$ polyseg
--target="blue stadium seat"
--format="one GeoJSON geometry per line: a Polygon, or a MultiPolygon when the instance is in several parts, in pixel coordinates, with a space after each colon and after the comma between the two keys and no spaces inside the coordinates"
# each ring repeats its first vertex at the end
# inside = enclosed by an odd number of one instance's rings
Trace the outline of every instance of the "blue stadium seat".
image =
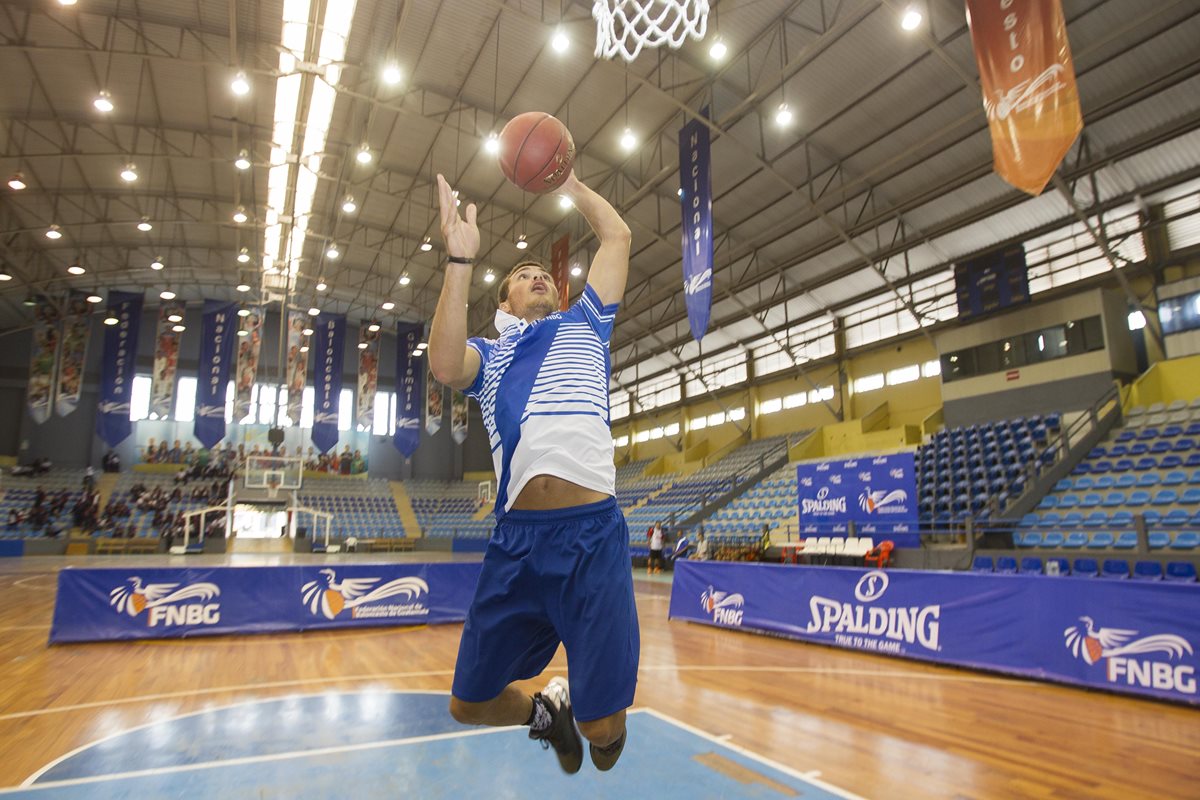
{"type": "Polygon", "coordinates": [[[1170,471],[1163,477],[1162,484],[1165,486],[1178,486],[1187,482],[1187,474],[1182,471],[1170,471]]]}
{"type": "Polygon", "coordinates": [[[972,566],[972,571],[979,572],[992,572],[994,567],[993,560],[990,556],[976,556],[973,561],[972,566]]]}
{"type": "Polygon", "coordinates": [[[1200,469],[1196,469],[1190,474],[1188,481],[1189,485],[1200,486],[1200,469]]]}
{"type": "Polygon", "coordinates": [[[1179,499],[1179,504],[1190,505],[1196,505],[1200,504],[1200,488],[1190,488],[1185,490],[1179,499]]]}
{"type": "Polygon", "coordinates": [[[1121,458],[1116,460],[1113,464],[1112,469],[1113,472],[1122,473],[1128,472],[1135,469],[1135,465],[1133,460],[1125,458],[1121,458]]]}
{"type": "Polygon", "coordinates": [[[1050,512],[1041,516],[1037,524],[1041,527],[1056,527],[1060,525],[1061,521],[1061,516],[1054,512],[1050,512]]]}
{"type": "Polygon", "coordinates": [[[1144,471],[1156,469],[1159,465],[1158,459],[1150,456],[1146,456],[1138,459],[1135,466],[1138,471],[1144,471]]]}
{"type": "Polygon", "coordinates": [[[1138,490],[1130,493],[1127,498],[1126,504],[1132,506],[1144,506],[1150,503],[1152,497],[1148,491],[1138,490]]]}
{"type": "Polygon", "coordinates": [[[1160,520],[1160,524],[1170,527],[1181,527],[1187,524],[1189,519],[1188,512],[1182,509],[1174,509],[1169,512],[1160,520]]]}
{"type": "Polygon", "coordinates": [[[1156,561],[1138,561],[1135,563],[1132,577],[1136,580],[1158,581],[1163,579],[1163,569],[1161,564],[1156,561]]]}
{"type": "Polygon", "coordinates": [[[996,572],[1003,574],[1016,574],[1018,570],[1018,564],[1014,557],[1003,556],[996,559],[996,572]]]}
{"type": "Polygon", "coordinates": [[[1076,558],[1073,563],[1071,573],[1072,577],[1091,578],[1098,577],[1099,571],[1099,567],[1096,559],[1086,558],[1076,558]]]}
{"type": "MultiPolygon", "coordinates": [[[[1064,509],[1074,508],[1080,505],[1080,499],[1078,495],[1072,494],[1065,494],[1058,498],[1057,503],[1057,508],[1064,509]]],[[[1052,495],[1045,499],[1052,499],[1052,495]]]]}
{"type": "Polygon", "coordinates": [[[1097,490],[1108,490],[1114,488],[1116,484],[1115,478],[1111,476],[1103,476],[1095,480],[1094,488],[1097,490]]]}
{"type": "Polygon", "coordinates": [[[1166,580],[1176,582],[1195,582],[1197,579],[1197,572],[1195,566],[1189,562],[1168,562],[1164,576],[1166,580]]]}
{"type": "MultiPolygon", "coordinates": [[[[1108,514],[1102,511],[1097,511],[1090,514],[1082,523],[1085,527],[1104,527],[1110,523],[1110,519],[1108,514]]],[[[1068,524],[1064,519],[1064,525],[1068,524]]]]}
{"type": "Polygon", "coordinates": [[[1129,446],[1129,456],[1136,457],[1142,456],[1149,452],[1149,447],[1144,443],[1138,442],[1129,446]]]}
{"type": "Polygon", "coordinates": [[[1183,459],[1177,455],[1172,454],[1164,456],[1159,460],[1158,467],[1165,470],[1176,469],[1184,465],[1183,459]]]}
{"type": "Polygon", "coordinates": [[[1137,476],[1133,474],[1124,474],[1115,478],[1115,486],[1119,489],[1132,489],[1136,487],[1137,483],[1137,476]]]}
{"type": "Polygon", "coordinates": [[[1118,434],[1116,441],[1120,443],[1129,442],[1136,439],[1136,433],[1127,429],[1118,434]]]}
{"type": "Polygon", "coordinates": [[[1150,489],[1159,485],[1159,478],[1157,474],[1153,473],[1144,473],[1137,477],[1137,488],[1150,489]]]}
{"type": "Polygon", "coordinates": [[[1134,549],[1137,545],[1137,533],[1134,531],[1124,531],[1118,534],[1113,544],[1114,549],[1134,549]]]}
{"type": "Polygon", "coordinates": [[[1155,493],[1151,502],[1154,505],[1173,505],[1179,500],[1179,496],[1174,490],[1168,489],[1162,489],[1155,493]]]}
{"type": "Polygon", "coordinates": [[[1185,531],[1177,534],[1171,544],[1171,549],[1195,549],[1200,547],[1200,534],[1193,531],[1185,531]]]}
{"type": "Polygon", "coordinates": [[[1037,508],[1040,509],[1047,510],[1054,509],[1059,507],[1060,499],[1054,495],[1048,495],[1039,502],[1037,508]]]}
{"type": "Polygon", "coordinates": [[[1153,443],[1150,447],[1150,453],[1154,454],[1163,455],[1171,452],[1172,447],[1170,442],[1164,440],[1160,440],[1153,443]]]}
{"type": "Polygon", "coordinates": [[[1142,441],[1157,439],[1159,436],[1159,429],[1156,427],[1147,426],[1141,430],[1141,431],[1138,435],[1138,439],[1142,441]]]}
{"type": "Polygon", "coordinates": [[[1055,484],[1054,491],[1061,492],[1070,491],[1074,483],[1070,477],[1061,479],[1055,484]]]}
{"type": "Polygon", "coordinates": [[[1094,508],[1100,506],[1104,500],[1103,496],[1097,493],[1092,492],[1084,494],[1078,505],[1083,508],[1094,508]]]}
{"type": "Polygon", "coordinates": [[[1082,547],[1087,544],[1088,540],[1087,534],[1081,531],[1073,531],[1068,533],[1062,546],[1066,548],[1076,549],[1082,547]]]}
{"type": "Polygon", "coordinates": [[[1087,545],[1088,549],[1106,549],[1112,547],[1114,542],[1114,537],[1112,533],[1105,531],[1093,533],[1087,545]]]}
{"type": "Polygon", "coordinates": [[[1162,549],[1168,547],[1171,541],[1171,537],[1169,533],[1164,531],[1150,531],[1148,534],[1148,545],[1150,549],[1162,549]]]}
{"type": "Polygon", "coordinates": [[[1111,472],[1113,467],[1112,463],[1106,460],[1102,460],[1091,463],[1090,467],[1090,472],[1097,475],[1111,472]]]}
{"type": "Polygon", "coordinates": [[[1042,574],[1042,559],[1035,557],[1023,557],[1020,562],[1020,572],[1023,574],[1042,574]]]}
{"type": "Polygon", "coordinates": [[[1200,467],[1200,453],[1194,453],[1189,455],[1185,463],[1188,468],[1195,468],[1200,467]]]}
{"type": "Polygon", "coordinates": [[[1034,547],[1041,546],[1043,542],[1043,538],[1040,532],[1034,531],[1030,531],[1023,533],[1019,531],[1014,534],[1014,540],[1018,547],[1034,547]]]}
{"type": "Polygon", "coordinates": [[[1115,492],[1109,492],[1104,498],[1101,504],[1105,507],[1119,507],[1125,505],[1126,500],[1126,496],[1124,492],[1115,492]]]}
{"type": "Polygon", "coordinates": [[[1064,542],[1064,537],[1063,533],[1055,531],[1048,532],[1044,535],[1042,544],[1046,547],[1062,547],[1064,542]]]}
{"type": "Polygon", "coordinates": [[[1129,565],[1124,559],[1106,559],[1103,563],[1103,568],[1101,573],[1102,577],[1110,579],[1129,579],[1129,565]]]}

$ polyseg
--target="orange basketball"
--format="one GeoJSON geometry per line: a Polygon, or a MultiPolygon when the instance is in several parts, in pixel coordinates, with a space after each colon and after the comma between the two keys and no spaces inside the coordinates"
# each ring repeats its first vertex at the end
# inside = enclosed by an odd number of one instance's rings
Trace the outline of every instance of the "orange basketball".
{"type": "Polygon", "coordinates": [[[501,169],[507,179],[522,190],[534,193],[545,193],[558,188],[570,174],[575,155],[575,147],[570,133],[560,120],[545,112],[527,112],[514,117],[504,128],[499,137],[500,148],[499,159],[501,169]]]}

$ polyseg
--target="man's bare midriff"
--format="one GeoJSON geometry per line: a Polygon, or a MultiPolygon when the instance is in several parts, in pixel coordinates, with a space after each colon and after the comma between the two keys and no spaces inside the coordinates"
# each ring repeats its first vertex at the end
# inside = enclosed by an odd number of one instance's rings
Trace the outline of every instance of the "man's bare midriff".
{"type": "Polygon", "coordinates": [[[573,507],[597,502],[607,499],[610,495],[587,488],[555,476],[547,475],[539,475],[532,478],[523,488],[520,494],[514,502],[512,508],[522,510],[546,510],[573,507]]]}

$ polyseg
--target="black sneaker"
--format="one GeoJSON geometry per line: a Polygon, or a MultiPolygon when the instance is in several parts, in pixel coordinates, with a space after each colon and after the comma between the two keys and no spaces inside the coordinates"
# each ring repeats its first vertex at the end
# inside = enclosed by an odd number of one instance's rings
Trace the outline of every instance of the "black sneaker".
{"type": "Polygon", "coordinates": [[[601,771],[608,771],[613,767],[621,755],[626,739],[626,731],[623,731],[621,736],[614,744],[602,749],[589,742],[589,748],[591,759],[595,767],[601,771]]]}
{"type": "Polygon", "coordinates": [[[535,698],[539,698],[551,716],[551,724],[546,730],[539,732],[530,729],[529,738],[541,741],[544,748],[554,747],[561,767],[568,774],[575,774],[581,769],[583,755],[582,741],[575,724],[569,694],[567,681],[561,677],[554,677],[535,698]]]}

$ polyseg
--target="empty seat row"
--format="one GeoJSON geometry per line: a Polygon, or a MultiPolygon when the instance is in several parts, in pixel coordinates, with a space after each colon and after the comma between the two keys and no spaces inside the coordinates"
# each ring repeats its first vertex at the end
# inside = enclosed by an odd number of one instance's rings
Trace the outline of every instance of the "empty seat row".
{"type": "Polygon", "coordinates": [[[1080,577],[1101,577],[1113,579],[1162,580],[1189,583],[1197,581],[1197,571],[1191,562],[1168,562],[1165,569],[1159,561],[1136,561],[1131,572],[1129,563],[1123,559],[1105,559],[1102,564],[1091,558],[1078,558],[1071,562],[1064,558],[1050,558],[1043,564],[1042,559],[1034,557],[1021,558],[1019,564],[1016,558],[1004,557],[976,556],[972,564],[972,571],[988,573],[1039,575],[1054,575],[1080,577]]]}

